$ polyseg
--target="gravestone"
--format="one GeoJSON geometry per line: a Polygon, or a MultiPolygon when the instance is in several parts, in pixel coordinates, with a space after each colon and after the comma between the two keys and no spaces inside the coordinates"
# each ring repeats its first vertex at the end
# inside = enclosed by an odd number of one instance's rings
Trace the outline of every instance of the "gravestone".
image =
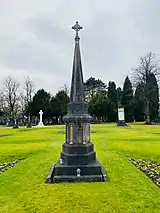
{"type": "Polygon", "coordinates": [[[39,113],[40,117],[40,120],[38,126],[39,127],[43,127],[44,125],[42,119],[43,111],[41,109],[39,113]]]}
{"type": "Polygon", "coordinates": [[[27,128],[32,128],[31,120],[30,113],[29,114],[28,119],[27,128]]]}
{"type": "Polygon", "coordinates": [[[117,126],[127,126],[126,121],[125,123],[125,119],[124,108],[118,108],[118,121],[117,126]]]}
{"type": "Polygon", "coordinates": [[[10,120],[7,116],[6,121],[6,126],[9,127],[10,125],[10,120]]]}
{"type": "Polygon", "coordinates": [[[16,117],[14,120],[13,129],[18,129],[19,128],[16,117]]]}
{"type": "Polygon", "coordinates": [[[55,165],[53,165],[47,178],[47,183],[70,182],[96,182],[100,181],[102,182],[107,180],[107,176],[105,171],[100,163],[96,157],[96,154],[94,150],[94,146],[90,139],[90,123],[93,119],[88,112],[88,105],[85,101],[84,88],[83,76],[81,58],[79,43],[80,37],[79,39],[78,31],[83,28],[77,23],[71,28],[76,31],[74,56],[73,63],[72,80],[71,84],[70,101],[68,105],[68,113],[62,118],[65,123],[66,131],[66,140],[62,147],[62,151],[60,155],[60,158],[55,165]]]}

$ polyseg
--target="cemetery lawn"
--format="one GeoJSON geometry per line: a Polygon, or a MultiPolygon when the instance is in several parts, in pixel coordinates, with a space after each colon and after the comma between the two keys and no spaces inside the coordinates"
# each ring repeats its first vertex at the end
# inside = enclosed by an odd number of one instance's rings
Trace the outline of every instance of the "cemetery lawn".
{"type": "Polygon", "coordinates": [[[98,158],[105,168],[109,177],[109,181],[101,183],[92,183],[46,184],[45,180],[50,168],[57,160],[61,151],[61,146],[65,139],[63,126],[57,126],[27,129],[27,128],[14,129],[8,128],[0,128],[0,163],[7,162],[24,158],[26,159],[20,162],[12,168],[0,174],[0,213],[90,213],[107,212],[124,213],[160,213],[160,188],[153,183],[150,179],[133,165],[127,158],[146,159],[160,162],[160,126],[140,126],[136,125],[123,128],[105,124],[103,125],[92,125],[91,129],[92,133],[91,137],[94,144],[96,153],[98,158]]]}

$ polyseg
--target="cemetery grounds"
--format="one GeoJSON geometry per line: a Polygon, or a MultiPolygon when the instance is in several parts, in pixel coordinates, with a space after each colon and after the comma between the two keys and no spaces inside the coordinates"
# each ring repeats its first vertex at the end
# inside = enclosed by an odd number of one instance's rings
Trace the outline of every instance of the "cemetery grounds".
{"type": "Polygon", "coordinates": [[[10,128],[0,128],[0,209],[0,213],[63,213],[94,213],[100,212],[131,213],[141,212],[146,213],[160,213],[160,188],[158,184],[158,179],[154,180],[154,176],[159,174],[160,170],[160,165],[155,163],[160,161],[160,126],[132,125],[128,127],[116,127],[115,125],[101,124],[101,125],[91,125],[91,139],[95,146],[97,157],[105,168],[110,181],[97,183],[72,183],[46,184],[45,181],[51,166],[58,160],[61,151],[61,147],[65,139],[65,133],[64,126],[56,126],[40,128],[33,128],[29,129],[25,128],[14,129],[10,128]],[[150,175],[154,182],[146,175],[148,168],[151,168],[150,175]],[[137,166],[142,167],[143,173],[137,166]],[[155,170],[151,165],[156,165],[155,170]]]}

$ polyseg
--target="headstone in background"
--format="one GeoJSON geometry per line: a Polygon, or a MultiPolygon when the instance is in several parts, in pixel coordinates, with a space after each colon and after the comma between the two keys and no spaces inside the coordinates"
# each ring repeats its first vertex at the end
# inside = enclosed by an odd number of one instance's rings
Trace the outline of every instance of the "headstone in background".
{"type": "Polygon", "coordinates": [[[14,120],[14,123],[13,128],[15,129],[19,128],[16,117],[14,120]]]}
{"type": "Polygon", "coordinates": [[[28,118],[27,128],[31,128],[32,126],[31,121],[30,112],[28,118]]]}
{"type": "Polygon", "coordinates": [[[42,119],[43,111],[41,109],[39,113],[40,117],[40,120],[38,126],[39,127],[43,127],[44,125],[42,119]]]}
{"type": "Polygon", "coordinates": [[[125,119],[124,108],[120,107],[122,108],[118,108],[118,121],[117,126],[127,126],[126,121],[125,123],[125,119]]]}

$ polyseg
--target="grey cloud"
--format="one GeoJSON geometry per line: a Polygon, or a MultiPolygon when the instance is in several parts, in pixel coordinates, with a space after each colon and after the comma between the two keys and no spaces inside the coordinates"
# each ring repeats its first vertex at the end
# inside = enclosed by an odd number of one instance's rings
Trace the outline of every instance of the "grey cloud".
{"type": "Polygon", "coordinates": [[[38,39],[42,39],[48,42],[52,42],[56,43],[57,42],[62,43],[68,40],[68,42],[70,37],[68,35],[67,30],[65,30],[61,28],[57,24],[57,23],[52,20],[37,18],[33,19],[30,19],[26,24],[31,31],[36,35],[38,39]]]}
{"type": "Polygon", "coordinates": [[[92,75],[103,80],[107,83],[110,79],[116,81],[118,85],[123,83],[124,77],[130,73],[130,69],[138,64],[138,57],[151,50],[159,55],[159,44],[160,28],[159,24],[160,12],[160,4],[159,0],[155,0],[151,1],[147,0],[135,0],[111,1],[107,0],[99,1],[96,0],[68,1],[63,0],[39,2],[38,0],[24,0],[23,3],[16,0],[7,0],[13,3],[11,8],[5,7],[7,13],[0,21],[4,29],[1,28],[0,39],[0,68],[3,67],[9,71],[24,74],[24,70],[32,76],[39,75],[39,79],[51,79],[53,75],[54,86],[50,83],[53,81],[43,82],[43,80],[39,80],[44,87],[54,89],[61,87],[65,80],[70,84],[74,43],[74,33],[70,28],[78,18],[84,28],[80,33],[81,41],[81,48],[85,78],[90,77],[92,75]]]}
{"type": "Polygon", "coordinates": [[[43,47],[34,46],[34,44],[31,44],[27,42],[16,46],[10,53],[8,56],[7,64],[7,67],[17,69],[26,69],[37,70],[45,72],[60,72],[62,68],[62,63],[60,58],[56,58],[55,56],[51,54],[53,52],[45,50],[45,48],[43,47]]]}

